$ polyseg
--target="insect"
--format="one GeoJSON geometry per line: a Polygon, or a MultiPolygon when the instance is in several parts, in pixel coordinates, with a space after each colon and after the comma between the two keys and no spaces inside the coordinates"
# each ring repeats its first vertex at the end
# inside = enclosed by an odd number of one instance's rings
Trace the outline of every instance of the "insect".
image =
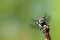
{"type": "MultiPolygon", "coordinates": [[[[45,40],[51,40],[51,38],[49,32],[50,29],[48,23],[47,23],[49,19],[50,21],[50,17],[46,18],[46,14],[45,16],[40,18],[41,19],[35,20],[32,19],[35,23],[36,24],[39,26],[40,30],[42,30],[43,33],[45,37],[45,40]]],[[[32,26],[31,23],[30,26],[32,26]]]]}

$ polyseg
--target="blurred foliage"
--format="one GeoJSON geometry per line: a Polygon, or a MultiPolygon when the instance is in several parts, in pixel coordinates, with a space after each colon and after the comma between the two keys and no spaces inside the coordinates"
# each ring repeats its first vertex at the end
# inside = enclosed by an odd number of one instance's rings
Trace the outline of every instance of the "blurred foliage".
{"type": "Polygon", "coordinates": [[[40,29],[36,30],[38,29],[32,29],[29,25],[29,23],[35,24],[33,23],[32,23],[31,19],[38,19],[44,15],[44,13],[47,13],[47,15],[51,15],[51,19],[49,24],[51,29],[50,32],[52,39],[53,40],[60,40],[59,36],[60,38],[59,34],[60,35],[59,29],[60,30],[59,28],[60,24],[59,26],[60,22],[60,17],[59,19],[60,15],[60,0],[0,0],[0,40],[44,40],[44,36],[42,32],[41,33],[40,29]]]}

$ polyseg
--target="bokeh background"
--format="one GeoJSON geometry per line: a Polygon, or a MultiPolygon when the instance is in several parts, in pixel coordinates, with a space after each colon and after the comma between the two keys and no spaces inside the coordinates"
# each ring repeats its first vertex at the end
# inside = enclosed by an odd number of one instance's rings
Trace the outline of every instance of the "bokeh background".
{"type": "Polygon", "coordinates": [[[53,40],[60,40],[60,0],[0,0],[0,40],[45,40],[43,33],[39,30],[41,29],[34,29],[29,26],[29,23],[32,23],[33,24],[31,20],[32,19],[38,19],[44,15],[44,13],[48,13],[46,14],[51,15],[51,19],[49,24],[50,26],[50,30],[51,28],[50,32],[51,38],[53,40]]]}

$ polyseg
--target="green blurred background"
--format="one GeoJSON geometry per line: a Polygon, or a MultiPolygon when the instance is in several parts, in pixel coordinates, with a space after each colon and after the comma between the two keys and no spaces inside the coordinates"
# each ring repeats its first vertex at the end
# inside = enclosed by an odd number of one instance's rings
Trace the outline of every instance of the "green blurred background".
{"type": "Polygon", "coordinates": [[[45,40],[44,37],[43,33],[39,30],[41,29],[34,29],[29,26],[29,23],[33,23],[31,21],[32,17],[33,19],[37,19],[43,16],[45,12],[46,13],[49,15],[51,15],[51,19],[49,24],[50,26],[50,30],[51,28],[50,33],[52,40],[60,40],[60,28],[59,30],[60,26],[60,17],[59,19],[60,15],[60,0],[0,0],[0,40],[45,40]]]}

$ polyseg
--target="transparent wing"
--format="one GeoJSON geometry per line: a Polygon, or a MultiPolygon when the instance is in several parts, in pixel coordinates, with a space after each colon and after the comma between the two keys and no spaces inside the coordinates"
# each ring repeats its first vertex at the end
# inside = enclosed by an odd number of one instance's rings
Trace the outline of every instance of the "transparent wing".
{"type": "Polygon", "coordinates": [[[39,30],[39,27],[36,23],[37,20],[31,19],[31,23],[29,25],[30,27],[37,30],[38,28],[39,30]]]}

